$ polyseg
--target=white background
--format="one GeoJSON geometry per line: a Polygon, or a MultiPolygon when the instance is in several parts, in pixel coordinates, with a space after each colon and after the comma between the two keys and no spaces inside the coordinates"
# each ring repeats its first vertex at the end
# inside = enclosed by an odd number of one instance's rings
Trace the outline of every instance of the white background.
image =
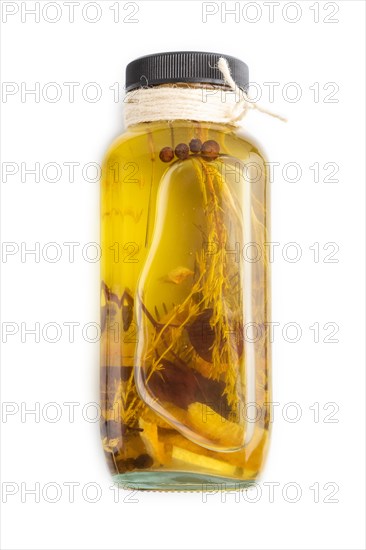
{"type": "Polygon", "coordinates": [[[66,4],[58,1],[60,21],[50,23],[58,14],[53,2],[37,21],[23,10],[34,8],[35,2],[2,2],[2,83],[13,83],[14,94],[2,96],[2,162],[8,178],[2,185],[2,239],[9,254],[2,257],[2,314],[3,342],[10,329],[14,330],[2,347],[2,398],[7,414],[2,414],[2,546],[7,549],[98,549],[141,548],[364,549],[364,297],[364,65],[364,33],[365,5],[363,1],[281,3],[275,10],[272,23],[267,3],[237,2],[240,15],[223,17],[225,5],[211,3],[212,14],[204,23],[202,2],[138,1],[138,11],[127,21],[134,8],[121,1],[119,21],[114,22],[115,2],[99,2],[100,20],[94,23],[95,7],[81,12],[87,2],[80,0],[72,24],[66,4]],[[250,113],[244,123],[263,145],[271,162],[279,162],[272,187],[272,241],[278,243],[273,264],[273,321],[280,323],[273,347],[273,390],[276,403],[272,444],[258,492],[204,495],[191,493],[114,492],[100,446],[98,424],[91,421],[96,410],[87,403],[98,402],[98,344],[85,341],[81,328],[99,319],[99,263],[92,263],[93,248],[81,250],[87,243],[99,241],[99,192],[92,167],[84,178],[83,168],[89,163],[100,163],[108,144],[122,131],[122,94],[116,102],[109,87],[118,81],[123,92],[124,68],[128,61],[145,54],[179,49],[217,51],[237,56],[249,63],[251,80],[263,86],[261,104],[289,117],[287,125],[258,113],[250,113]],[[60,181],[51,182],[52,168],[38,183],[33,175],[23,173],[38,161],[41,169],[50,162],[61,165],[60,181]],[[295,253],[288,243],[297,242],[302,254],[298,262],[285,261],[281,252],[295,253]],[[56,331],[41,335],[46,323],[58,323],[61,329],[60,341],[49,343],[56,331]],[[286,323],[297,323],[302,332],[299,341],[291,343],[294,332],[281,333],[286,323]],[[100,101],[90,102],[93,90],[84,86],[95,81],[103,92],[100,101]],[[31,94],[22,98],[21,90],[33,88],[39,82],[41,93],[38,103],[31,94]],[[63,254],[58,262],[49,261],[56,249],[46,248],[49,242],[57,242],[63,254]],[[272,105],[264,82],[279,82],[272,105]],[[297,182],[293,171],[286,172],[286,163],[297,163],[303,172],[297,182]],[[40,322],[40,342],[23,332],[40,322]],[[337,243],[336,262],[324,261],[333,248],[322,248],[329,243],[337,243]],[[337,163],[336,182],[323,181],[332,170],[325,163],[337,163]],[[55,90],[44,86],[55,81],[62,93],[59,101],[51,102],[55,90]],[[38,241],[41,257],[20,254],[26,248],[33,248],[38,241]],[[285,85],[295,81],[302,92],[298,101],[290,101],[295,89],[285,85]],[[70,263],[66,242],[76,242],[75,261],[70,263]],[[65,82],[80,83],[71,102],[65,82]],[[69,342],[67,322],[76,322],[74,343],[69,342]],[[333,325],[338,324],[337,342],[327,342],[333,325]],[[70,181],[67,163],[76,162],[74,183],[70,181]],[[74,502],[70,502],[67,483],[76,483],[74,502]],[[50,422],[57,410],[46,404],[58,403],[61,420],[50,422]],[[67,402],[78,403],[72,423],[67,402]],[[21,412],[39,406],[39,418],[21,412]],[[320,163],[319,182],[314,181],[314,163],[320,163]],[[319,343],[314,339],[314,323],[319,323],[319,343]],[[277,483],[272,500],[267,483],[277,483]],[[314,256],[313,243],[319,243],[319,259],[314,256]],[[25,492],[35,487],[40,497],[25,492]],[[19,10],[6,19],[4,12],[19,10]],[[300,413],[297,423],[288,420],[300,413]],[[98,488],[100,499],[92,502],[98,488]]]}

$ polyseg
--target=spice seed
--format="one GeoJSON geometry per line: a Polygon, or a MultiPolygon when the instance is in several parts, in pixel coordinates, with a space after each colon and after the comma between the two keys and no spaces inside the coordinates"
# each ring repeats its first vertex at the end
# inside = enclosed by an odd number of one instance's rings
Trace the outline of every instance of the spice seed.
{"type": "Polygon", "coordinates": [[[185,143],[181,143],[177,145],[175,149],[175,154],[179,159],[183,160],[187,158],[189,154],[189,147],[185,143]]]}
{"type": "Polygon", "coordinates": [[[212,160],[216,159],[219,154],[220,149],[219,145],[216,141],[212,140],[207,140],[209,141],[204,142],[201,149],[201,153],[203,157],[207,160],[212,160]]]}
{"type": "Polygon", "coordinates": [[[195,138],[191,140],[189,144],[190,150],[193,153],[198,153],[201,151],[202,143],[200,139],[196,138],[195,138]]]}
{"type": "Polygon", "coordinates": [[[172,148],[170,147],[165,147],[160,151],[159,156],[160,160],[163,162],[170,162],[174,157],[174,152],[172,148]]]}

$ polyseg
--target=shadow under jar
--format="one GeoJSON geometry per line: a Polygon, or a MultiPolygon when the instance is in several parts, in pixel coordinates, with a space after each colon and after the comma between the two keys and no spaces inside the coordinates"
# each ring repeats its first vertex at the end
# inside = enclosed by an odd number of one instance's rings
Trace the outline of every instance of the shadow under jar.
{"type": "MultiPolygon", "coordinates": [[[[219,54],[181,52],[152,55],[136,60],[127,67],[127,89],[131,98],[141,84],[141,75],[148,76],[149,86],[140,97],[135,95],[141,114],[110,147],[103,164],[101,188],[101,233],[102,255],[101,310],[101,429],[104,452],[113,478],[122,484],[134,484],[138,489],[189,490],[239,488],[255,481],[263,466],[268,447],[270,420],[270,365],[269,324],[270,318],[269,263],[267,255],[269,216],[267,166],[258,146],[233,124],[221,121],[224,101],[202,102],[201,119],[218,116],[214,121],[197,120],[196,112],[184,120],[187,110],[174,100],[174,90],[209,90],[212,99],[215,94],[230,94],[217,65],[219,54]],[[154,111],[149,116],[149,105],[140,104],[152,89],[155,94],[154,111]],[[159,97],[159,91],[168,87],[172,96],[169,105],[159,97]]],[[[237,85],[244,90],[249,79],[246,64],[225,55],[237,85]]],[[[131,100],[129,110],[137,108],[131,100]]]]}

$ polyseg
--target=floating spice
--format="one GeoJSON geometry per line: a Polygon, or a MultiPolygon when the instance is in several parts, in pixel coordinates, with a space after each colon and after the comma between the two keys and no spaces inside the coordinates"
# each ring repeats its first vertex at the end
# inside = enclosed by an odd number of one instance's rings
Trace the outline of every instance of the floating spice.
{"type": "Polygon", "coordinates": [[[178,284],[180,284],[189,277],[193,276],[195,272],[188,268],[181,266],[180,266],[170,271],[164,278],[163,276],[162,280],[169,283],[178,284]]]}
{"type": "Polygon", "coordinates": [[[174,157],[174,152],[172,148],[170,147],[165,147],[160,151],[159,156],[159,157],[161,161],[166,163],[172,161],[174,157]]]}
{"type": "Polygon", "coordinates": [[[175,154],[179,159],[183,160],[187,158],[189,154],[189,146],[184,143],[180,143],[175,149],[175,154]]]}
{"type": "Polygon", "coordinates": [[[189,144],[190,151],[193,153],[199,153],[201,150],[202,144],[201,140],[197,138],[192,138],[189,144]]]}
{"type": "Polygon", "coordinates": [[[125,290],[122,296],[121,301],[122,316],[123,324],[123,330],[126,331],[128,330],[131,324],[133,318],[133,314],[134,300],[128,291],[129,290],[125,290]]]}
{"type": "Polygon", "coordinates": [[[204,159],[207,160],[214,160],[218,157],[220,149],[220,147],[217,141],[213,140],[209,140],[205,142],[204,142],[201,148],[201,153],[204,159]]]}

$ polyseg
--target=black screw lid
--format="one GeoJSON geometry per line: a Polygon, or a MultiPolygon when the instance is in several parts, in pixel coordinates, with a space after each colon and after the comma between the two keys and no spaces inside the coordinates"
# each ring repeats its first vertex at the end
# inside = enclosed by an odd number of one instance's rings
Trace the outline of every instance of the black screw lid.
{"type": "Polygon", "coordinates": [[[181,82],[194,83],[208,83],[218,85],[226,85],[221,72],[217,67],[217,63],[220,57],[224,57],[227,61],[229,65],[233,79],[241,89],[246,90],[249,84],[249,73],[248,66],[242,61],[229,55],[206,52],[184,51],[168,52],[154,54],[141,57],[129,63],[126,68],[126,90],[127,92],[140,87],[147,87],[167,83],[181,82]]]}

